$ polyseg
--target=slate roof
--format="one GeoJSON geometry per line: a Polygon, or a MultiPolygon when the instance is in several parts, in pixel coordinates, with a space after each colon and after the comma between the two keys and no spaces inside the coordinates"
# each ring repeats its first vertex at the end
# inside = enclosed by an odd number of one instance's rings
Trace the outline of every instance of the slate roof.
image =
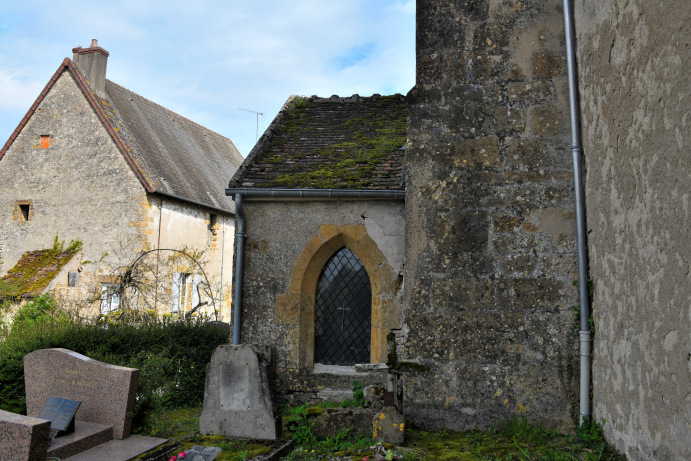
{"type": "Polygon", "coordinates": [[[329,98],[291,96],[269,127],[230,181],[229,188],[250,187],[292,189],[376,189],[387,190],[402,189],[402,170],[406,137],[407,102],[404,96],[397,94],[392,96],[374,95],[370,97],[353,96],[349,98],[340,98],[336,95],[329,98]]]}
{"type": "Polygon", "coordinates": [[[224,191],[228,175],[235,172],[243,159],[232,141],[106,79],[106,98],[101,98],[95,94],[74,62],[66,57],[63,62],[1,150],[0,160],[47,93],[64,71],[70,72],[137,176],[147,192],[171,195],[183,200],[227,211],[234,212],[234,204],[224,191]]]}

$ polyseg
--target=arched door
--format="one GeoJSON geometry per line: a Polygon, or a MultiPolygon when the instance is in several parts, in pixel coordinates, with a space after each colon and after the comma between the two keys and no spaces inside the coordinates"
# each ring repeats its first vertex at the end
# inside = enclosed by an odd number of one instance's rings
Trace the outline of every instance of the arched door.
{"type": "Polygon", "coordinates": [[[371,320],[372,291],[368,274],[359,258],[348,248],[344,246],[324,265],[317,284],[315,304],[315,363],[334,365],[351,365],[370,362],[371,320]]]}

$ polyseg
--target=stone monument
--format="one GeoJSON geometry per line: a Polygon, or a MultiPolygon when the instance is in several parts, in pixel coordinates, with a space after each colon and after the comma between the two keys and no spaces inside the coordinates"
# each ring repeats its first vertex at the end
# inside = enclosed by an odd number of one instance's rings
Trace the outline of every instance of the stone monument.
{"type": "Polygon", "coordinates": [[[200,419],[200,432],[204,435],[224,435],[228,437],[245,437],[264,440],[275,440],[280,437],[281,423],[277,409],[273,387],[272,361],[269,353],[263,352],[255,345],[228,345],[217,347],[207,367],[205,393],[203,412],[200,419]]]}
{"type": "Polygon", "coordinates": [[[66,349],[42,349],[24,356],[24,362],[27,414],[36,417],[50,397],[63,398],[80,401],[81,404],[75,416],[76,421],[80,421],[112,426],[114,439],[125,439],[130,433],[139,369],[121,367],[100,362],[66,349]]]}
{"type": "Polygon", "coordinates": [[[49,439],[50,421],[16,414],[0,410],[0,460],[46,461],[49,439]]]}

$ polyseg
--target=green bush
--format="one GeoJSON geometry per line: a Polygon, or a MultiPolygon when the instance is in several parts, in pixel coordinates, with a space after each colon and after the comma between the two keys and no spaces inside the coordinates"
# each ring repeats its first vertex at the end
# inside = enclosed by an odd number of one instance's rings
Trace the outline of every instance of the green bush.
{"type": "MultiPolygon", "coordinates": [[[[151,318],[139,323],[100,325],[64,315],[54,315],[50,308],[42,309],[36,305],[23,308],[23,318],[14,324],[0,345],[0,409],[22,414],[26,412],[23,365],[23,357],[34,350],[49,348],[65,348],[97,360],[116,365],[138,368],[140,372],[133,423],[135,427],[140,424],[147,413],[167,408],[199,407],[203,403],[206,367],[216,346],[228,342],[229,332],[227,328],[198,318],[180,320],[151,318]]],[[[50,303],[43,299],[43,305],[51,307],[50,303]]]]}

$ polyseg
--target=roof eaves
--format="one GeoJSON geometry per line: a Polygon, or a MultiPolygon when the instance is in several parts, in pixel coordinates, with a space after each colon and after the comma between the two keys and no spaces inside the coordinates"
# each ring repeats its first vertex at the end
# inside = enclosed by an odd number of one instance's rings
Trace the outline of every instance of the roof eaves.
{"type": "Polygon", "coordinates": [[[140,181],[147,192],[154,193],[154,187],[146,178],[130,154],[127,148],[114,130],[112,125],[109,121],[88,84],[75,64],[70,59],[66,58],[67,65],[82,91],[113,140],[140,181]]]}

